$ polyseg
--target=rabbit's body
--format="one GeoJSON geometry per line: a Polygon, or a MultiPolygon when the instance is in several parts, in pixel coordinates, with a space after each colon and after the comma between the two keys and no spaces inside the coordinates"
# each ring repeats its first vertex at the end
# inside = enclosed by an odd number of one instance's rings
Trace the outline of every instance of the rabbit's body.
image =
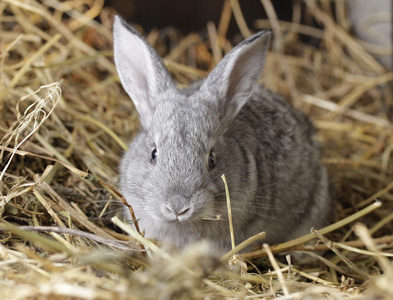
{"type": "Polygon", "coordinates": [[[276,243],[307,233],[311,228],[325,225],[330,208],[327,174],[324,167],[320,164],[318,146],[314,138],[314,129],[303,114],[293,109],[284,99],[255,84],[261,72],[270,34],[266,31],[257,34],[235,47],[212,72],[206,79],[184,90],[178,90],[171,80],[165,67],[154,51],[135,31],[116,18],[115,25],[115,60],[123,85],[132,98],[140,114],[142,129],[132,142],[121,163],[120,172],[121,191],[135,211],[141,228],[145,229],[147,237],[167,241],[181,247],[202,239],[209,240],[212,251],[226,251],[230,249],[230,239],[225,191],[221,175],[225,174],[230,192],[235,240],[239,243],[262,230],[267,232],[267,242],[276,243]],[[146,65],[142,69],[139,65],[143,59],[146,65]],[[139,59],[128,58],[134,53],[139,59]],[[131,51],[145,51],[142,55],[131,51]],[[128,42],[122,42],[127,37],[128,42]]]}

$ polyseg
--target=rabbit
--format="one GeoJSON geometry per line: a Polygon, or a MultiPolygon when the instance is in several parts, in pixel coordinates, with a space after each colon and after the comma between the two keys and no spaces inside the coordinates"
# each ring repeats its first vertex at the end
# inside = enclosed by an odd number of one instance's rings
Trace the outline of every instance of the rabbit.
{"type": "Polygon", "coordinates": [[[261,75],[272,32],[264,30],[251,36],[232,49],[210,73],[206,78],[184,89],[178,89],[163,62],[155,51],[139,33],[116,15],[114,23],[114,60],[123,87],[131,98],[140,117],[140,130],[129,146],[120,163],[119,190],[133,207],[141,229],[145,229],[145,236],[177,247],[181,249],[200,240],[207,240],[212,253],[224,253],[231,249],[225,186],[221,176],[225,174],[230,195],[234,235],[236,244],[262,231],[267,232],[266,243],[279,243],[308,233],[312,227],[321,227],[327,224],[331,205],[328,187],[328,177],[324,166],[320,163],[319,146],[314,137],[314,129],[305,115],[295,109],[280,96],[265,89],[256,83],[261,75]]]}

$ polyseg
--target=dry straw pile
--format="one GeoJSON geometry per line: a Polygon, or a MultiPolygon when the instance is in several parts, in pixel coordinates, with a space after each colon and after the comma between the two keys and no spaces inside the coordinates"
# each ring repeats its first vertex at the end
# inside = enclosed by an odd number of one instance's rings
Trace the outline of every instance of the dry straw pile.
{"type": "MultiPolygon", "coordinates": [[[[318,129],[324,152],[323,159],[329,170],[335,193],[336,217],[333,225],[296,240],[238,256],[228,255],[220,260],[204,255],[204,245],[198,245],[182,254],[160,248],[145,240],[116,218],[110,219],[111,213],[122,208],[121,197],[112,186],[116,186],[118,159],[138,127],[137,115],[132,104],[120,86],[113,62],[111,25],[114,11],[103,7],[103,1],[70,1],[0,0],[0,172],[0,299],[194,299],[238,298],[263,299],[392,299],[393,266],[390,261],[392,256],[393,182],[392,86],[393,74],[382,67],[349,32],[344,1],[331,2],[306,0],[294,3],[293,23],[278,21],[270,0],[261,0],[269,20],[254,20],[255,29],[273,27],[275,37],[262,80],[267,87],[284,95],[297,107],[309,114],[318,129]],[[307,264],[299,265],[282,255],[300,250],[307,257],[314,257],[307,264]],[[299,20],[302,14],[319,26],[300,25],[299,20]],[[113,222],[137,239],[118,233],[113,222]]],[[[243,37],[250,34],[237,1],[225,1],[219,25],[207,24],[205,34],[192,34],[181,37],[169,29],[153,31],[145,35],[164,57],[169,69],[181,86],[203,77],[232,46],[226,37],[229,22],[233,15],[243,37]]]]}

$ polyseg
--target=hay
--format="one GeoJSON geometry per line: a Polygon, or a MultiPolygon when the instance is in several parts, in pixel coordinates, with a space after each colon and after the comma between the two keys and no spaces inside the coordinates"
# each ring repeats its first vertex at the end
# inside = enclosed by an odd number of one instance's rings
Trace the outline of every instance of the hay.
{"type": "MultiPolygon", "coordinates": [[[[290,299],[317,298],[344,299],[391,299],[393,275],[392,258],[393,179],[392,87],[393,73],[385,70],[349,32],[343,1],[336,1],[335,11],[331,11],[331,1],[318,2],[311,0],[294,3],[293,23],[278,20],[270,0],[261,0],[269,20],[254,20],[255,29],[274,28],[275,38],[265,68],[262,81],[267,88],[285,95],[295,106],[308,114],[319,130],[318,135],[324,150],[323,161],[328,167],[335,193],[336,224],[280,245],[266,245],[260,250],[235,256],[230,253],[220,260],[207,256],[205,245],[196,245],[182,254],[156,246],[115,217],[113,221],[131,235],[118,233],[110,218],[111,213],[124,208],[122,196],[116,191],[117,167],[122,152],[138,128],[137,115],[131,102],[121,88],[113,62],[111,24],[114,10],[102,7],[103,1],[27,1],[1,0],[0,5],[0,126],[1,148],[0,215],[0,299],[157,299],[179,298],[190,299],[231,298],[290,299]],[[298,265],[282,255],[297,252],[313,259],[306,264],[298,265]],[[319,25],[299,24],[302,10],[319,25]],[[313,44],[302,42],[300,35],[318,42],[313,44]],[[231,270],[226,266],[230,258],[231,270]]],[[[204,76],[231,47],[227,32],[232,13],[244,38],[251,34],[237,0],[225,1],[218,26],[208,22],[206,35],[191,34],[176,39],[170,34],[172,48],[168,49],[163,42],[165,31],[153,31],[146,37],[157,48],[175,79],[182,85],[204,76]]],[[[251,240],[264,237],[262,233],[251,240]]]]}

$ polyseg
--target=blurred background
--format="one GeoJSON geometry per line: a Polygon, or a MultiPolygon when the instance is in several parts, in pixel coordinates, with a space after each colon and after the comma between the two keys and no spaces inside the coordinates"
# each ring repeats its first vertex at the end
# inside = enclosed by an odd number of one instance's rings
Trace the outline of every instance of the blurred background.
{"type": "MultiPolygon", "coordinates": [[[[154,28],[176,28],[180,33],[185,34],[194,31],[198,32],[206,28],[206,22],[213,21],[217,26],[222,16],[223,6],[226,0],[191,0],[187,1],[179,0],[168,0],[164,1],[152,0],[106,0],[104,5],[112,7],[129,22],[141,25],[145,31],[149,32],[154,28]]],[[[346,1],[320,1],[322,5],[329,7],[335,17],[344,20],[344,16],[337,10],[336,3],[345,6],[351,23],[345,25],[350,27],[351,31],[364,41],[366,46],[386,68],[393,69],[392,53],[393,33],[392,19],[393,5],[391,0],[348,0],[346,1]]],[[[289,22],[293,21],[319,28],[322,26],[307,12],[305,1],[295,0],[277,0],[271,2],[278,19],[289,22]]],[[[238,2],[244,17],[247,26],[255,31],[259,20],[268,18],[266,11],[260,0],[242,0],[238,2]]],[[[231,18],[228,28],[228,38],[234,38],[237,43],[242,38],[236,35],[239,31],[235,18],[231,18]]],[[[302,37],[309,43],[318,43],[313,39],[308,39],[304,36],[302,37]]]]}

